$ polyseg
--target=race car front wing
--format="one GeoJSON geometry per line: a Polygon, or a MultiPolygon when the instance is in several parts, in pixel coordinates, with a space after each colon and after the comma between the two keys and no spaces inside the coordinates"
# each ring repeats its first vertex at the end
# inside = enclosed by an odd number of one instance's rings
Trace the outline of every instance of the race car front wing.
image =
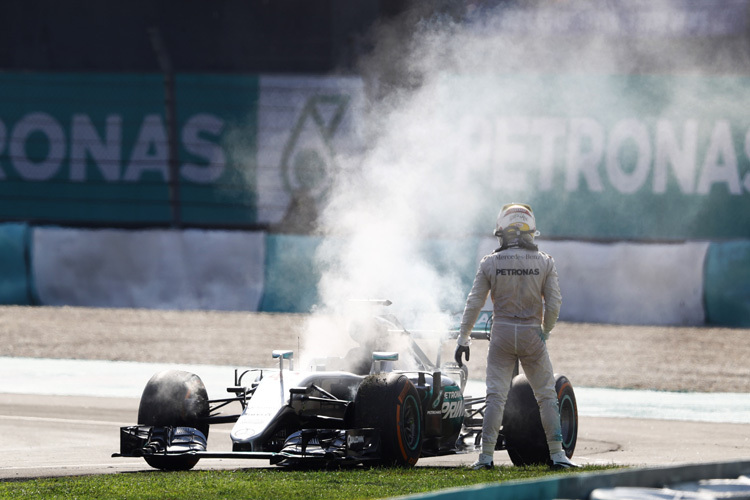
{"type": "Polygon", "coordinates": [[[111,456],[116,457],[179,456],[191,456],[206,458],[269,459],[271,464],[292,465],[298,462],[319,461],[326,462],[331,461],[357,463],[379,459],[381,450],[379,432],[372,428],[348,429],[305,429],[292,433],[287,437],[281,450],[277,452],[261,451],[208,451],[206,437],[200,430],[189,427],[159,427],[138,425],[120,427],[120,452],[111,456]]]}

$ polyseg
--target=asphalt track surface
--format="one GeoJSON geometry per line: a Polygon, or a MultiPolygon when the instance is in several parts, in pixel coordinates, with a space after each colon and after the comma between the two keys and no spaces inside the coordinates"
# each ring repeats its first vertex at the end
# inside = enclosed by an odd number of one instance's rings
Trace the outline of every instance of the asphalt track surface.
{"type": "MultiPolygon", "coordinates": [[[[3,308],[0,324],[0,356],[44,358],[72,358],[168,362],[154,357],[166,353],[173,357],[176,348],[184,345],[180,360],[240,366],[239,355],[246,362],[247,350],[239,352],[233,339],[264,320],[277,327],[281,321],[289,323],[278,331],[292,331],[297,317],[237,314],[90,310],[74,308],[3,308]],[[205,341],[209,334],[213,350],[200,352],[200,361],[188,359],[195,352],[196,338],[205,341]]],[[[750,347],[749,330],[715,329],[688,329],[561,324],[549,345],[554,366],[581,387],[649,388],[658,390],[747,393],[750,369],[746,362],[750,347]]],[[[135,423],[139,399],[127,397],[43,396],[0,392],[0,480],[152,470],[140,459],[111,458],[111,454],[119,449],[118,427],[135,423]]],[[[614,464],[634,466],[650,466],[750,459],[750,425],[691,421],[581,416],[574,460],[584,464],[614,464]]],[[[238,469],[270,466],[263,460],[221,460],[201,460],[197,469],[238,469]]],[[[451,467],[470,464],[476,457],[475,453],[419,460],[418,466],[451,467]]],[[[229,425],[211,427],[209,450],[230,450],[229,425]]],[[[278,336],[271,339],[273,348],[295,348],[298,334],[286,340],[278,336]]],[[[471,360],[481,374],[482,354],[476,348],[471,360]]],[[[510,463],[504,450],[495,453],[496,463],[510,463]]],[[[266,346],[258,346],[257,351],[269,352],[266,346]]]]}
{"type": "MultiPolygon", "coordinates": [[[[118,398],[0,394],[0,433],[3,453],[0,459],[0,481],[43,477],[151,471],[142,459],[124,458],[111,458],[111,454],[119,449],[118,427],[136,422],[138,399],[118,398]]],[[[725,424],[646,419],[581,417],[575,460],[583,464],[615,464],[635,466],[669,465],[750,458],[750,424],[725,424]]],[[[196,469],[239,469],[270,466],[265,460],[237,460],[214,459],[200,461],[196,469]]],[[[417,466],[450,467],[469,465],[475,458],[475,453],[442,457],[421,459],[417,466]]],[[[215,451],[231,449],[229,436],[230,424],[211,427],[208,448],[215,451]]],[[[496,463],[510,463],[504,450],[495,453],[496,463]]]]}

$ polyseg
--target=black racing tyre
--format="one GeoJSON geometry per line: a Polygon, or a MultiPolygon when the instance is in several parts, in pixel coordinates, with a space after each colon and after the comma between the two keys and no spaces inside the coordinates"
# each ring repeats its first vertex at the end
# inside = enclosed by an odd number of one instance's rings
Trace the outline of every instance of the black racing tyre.
{"type": "MultiPolygon", "coordinates": [[[[207,391],[201,379],[196,375],[188,372],[175,370],[167,370],[155,374],[148,382],[141,397],[138,414],[138,424],[161,427],[175,427],[180,426],[196,428],[208,438],[209,428],[208,423],[199,423],[199,420],[209,416],[209,407],[207,391]]],[[[149,465],[155,468],[167,470],[189,470],[197,464],[200,458],[189,456],[145,456],[144,458],[149,465]]]]}
{"type": "Polygon", "coordinates": [[[574,391],[571,382],[564,376],[560,375],[556,375],[556,389],[560,411],[561,419],[561,426],[563,441],[563,448],[568,458],[572,457],[574,453],[577,441],[578,427],[578,422],[577,403],[574,391]]]}
{"type": "MultiPolygon", "coordinates": [[[[549,464],[549,450],[540,417],[539,408],[530,385],[524,374],[514,378],[505,408],[503,419],[503,433],[505,437],[506,449],[514,465],[520,466],[529,465],[549,464]]],[[[577,439],[578,425],[577,405],[572,385],[564,375],[556,375],[556,389],[561,418],[561,426],[563,438],[563,448],[569,458],[573,456],[577,439]]]]}
{"type": "Polygon", "coordinates": [[[415,465],[421,453],[423,437],[423,418],[417,390],[406,375],[395,373],[381,373],[367,376],[359,387],[354,402],[354,419],[356,428],[375,428],[380,430],[382,450],[382,465],[409,467],[415,465]]]}

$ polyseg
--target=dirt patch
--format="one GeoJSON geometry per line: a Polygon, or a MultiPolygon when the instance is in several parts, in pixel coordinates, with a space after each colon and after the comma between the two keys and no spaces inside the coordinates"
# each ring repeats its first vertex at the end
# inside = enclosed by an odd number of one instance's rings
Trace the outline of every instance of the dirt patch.
{"type": "MultiPolygon", "coordinates": [[[[0,356],[73,359],[100,359],[120,361],[199,363],[239,366],[273,366],[270,353],[274,349],[292,349],[299,353],[304,344],[308,315],[204,311],[170,311],[131,309],[105,309],[66,307],[32,307],[0,306],[0,356]]],[[[750,392],[750,365],[745,362],[750,354],[750,329],[629,326],[596,324],[560,323],[553,332],[548,344],[555,371],[566,375],[577,386],[712,392],[750,392]]],[[[472,378],[483,378],[487,342],[474,341],[470,365],[472,378]]],[[[452,358],[453,344],[443,347],[444,360],[452,358]]],[[[342,351],[349,347],[331,343],[330,349],[342,351]]]]}

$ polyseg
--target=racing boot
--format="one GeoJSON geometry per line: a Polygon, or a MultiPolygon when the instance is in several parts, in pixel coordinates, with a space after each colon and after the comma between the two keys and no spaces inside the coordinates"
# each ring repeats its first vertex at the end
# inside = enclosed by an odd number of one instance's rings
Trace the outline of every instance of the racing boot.
{"type": "Polygon", "coordinates": [[[494,467],[493,456],[482,453],[480,453],[478,460],[469,467],[474,470],[491,469],[494,467]]]}
{"type": "Polygon", "coordinates": [[[555,469],[574,468],[579,468],[580,466],[570,461],[563,450],[550,455],[551,464],[551,468],[555,469]]]}

